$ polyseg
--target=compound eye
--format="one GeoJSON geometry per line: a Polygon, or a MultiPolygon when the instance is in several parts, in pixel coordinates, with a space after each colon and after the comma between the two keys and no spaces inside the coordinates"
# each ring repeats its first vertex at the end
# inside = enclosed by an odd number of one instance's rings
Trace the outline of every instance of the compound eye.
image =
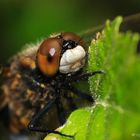
{"type": "Polygon", "coordinates": [[[39,49],[37,53],[37,64],[41,72],[45,75],[50,76],[50,77],[55,75],[57,72],[59,68],[59,64],[60,60],[61,49],[60,40],[56,38],[50,38],[46,40],[41,44],[41,47],[40,45],[39,49]]]}
{"type": "Polygon", "coordinates": [[[71,40],[79,44],[79,45],[84,46],[84,44],[80,37],[74,33],[70,32],[64,32],[60,34],[62,35],[60,36],[62,36],[64,40],[69,41],[67,40],[71,40]]]}

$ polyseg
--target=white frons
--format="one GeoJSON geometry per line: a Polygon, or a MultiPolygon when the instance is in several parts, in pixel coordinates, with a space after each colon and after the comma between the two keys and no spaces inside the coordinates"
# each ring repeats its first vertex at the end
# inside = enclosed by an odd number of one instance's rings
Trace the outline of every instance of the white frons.
{"type": "Polygon", "coordinates": [[[76,48],[66,50],[66,53],[65,51],[61,58],[60,63],[59,71],[62,73],[67,73],[74,72],[78,71],[82,66],[83,68],[83,66],[85,62],[85,57],[86,53],[83,47],[79,45],[75,47],[76,48]]]}

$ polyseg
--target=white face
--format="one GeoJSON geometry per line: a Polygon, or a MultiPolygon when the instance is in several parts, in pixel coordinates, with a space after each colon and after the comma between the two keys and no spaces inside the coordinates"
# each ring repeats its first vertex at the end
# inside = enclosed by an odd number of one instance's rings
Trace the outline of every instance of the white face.
{"type": "Polygon", "coordinates": [[[75,48],[66,50],[63,54],[60,60],[59,72],[60,71],[62,73],[70,73],[78,71],[79,69],[83,67],[85,63],[85,59],[86,53],[83,47],[79,45],[78,44],[75,48]]]}

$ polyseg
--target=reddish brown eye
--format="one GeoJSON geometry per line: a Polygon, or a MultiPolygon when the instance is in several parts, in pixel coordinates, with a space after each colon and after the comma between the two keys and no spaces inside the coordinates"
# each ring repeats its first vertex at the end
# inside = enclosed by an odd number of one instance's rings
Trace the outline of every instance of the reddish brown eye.
{"type": "Polygon", "coordinates": [[[74,33],[70,32],[65,32],[61,33],[61,34],[64,40],[67,40],[65,41],[70,40],[75,41],[77,43],[82,46],[84,46],[84,44],[82,40],[79,36],[74,33]]]}
{"type": "Polygon", "coordinates": [[[61,49],[60,40],[56,38],[50,38],[46,40],[45,40],[41,45],[38,51],[37,56],[37,64],[42,73],[48,76],[52,76],[56,74],[59,68],[59,63],[60,59],[61,49]]]}

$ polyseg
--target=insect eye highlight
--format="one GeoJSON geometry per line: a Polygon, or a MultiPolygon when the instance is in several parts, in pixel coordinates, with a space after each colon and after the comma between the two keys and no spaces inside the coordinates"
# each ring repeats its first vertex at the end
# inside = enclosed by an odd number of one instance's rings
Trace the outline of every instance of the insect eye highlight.
{"type": "Polygon", "coordinates": [[[61,51],[61,45],[60,45],[61,43],[59,39],[55,38],[50,38],[46,40],[40,45],[37,55],[37,64],[40,70],[43,74],[48,76],[52,76],[56,74],[59,68],[59,64],[61,51]]]}
{"type": "Polygon", "coordinates": [[[55,57],[56,52],[55,48],[50,48],[50,49],[47,55],[47,60],[50,64],[52,62],[54,57],[55,57]]]}

